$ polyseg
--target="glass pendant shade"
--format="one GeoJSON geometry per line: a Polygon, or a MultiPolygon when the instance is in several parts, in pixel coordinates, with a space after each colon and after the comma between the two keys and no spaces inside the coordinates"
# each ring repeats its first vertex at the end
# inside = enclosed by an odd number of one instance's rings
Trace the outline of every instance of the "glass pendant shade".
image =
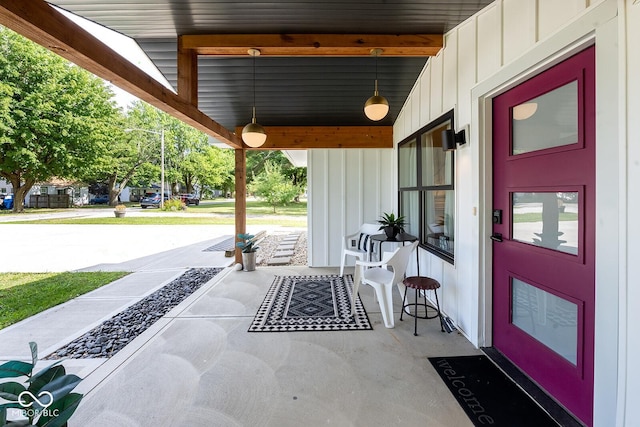
{"type": "Polygon", "coordinates": [[[266,133],[264,129],[261,125],[257,123],[255,117],[253,117],[252,122],[248,124],[243,128],[242,133],[242,139],[249,147],[256,148],[262,146],[265,142],[267,138],[266,133]]]}
{"type": "Polygon", "coordinates": [[[377,121],[382,120],[388,113],[389,109],[389,105],[387,99],[379,95],[377,89],[373,96],[368,99],[365,104],[364,109],[365,114],[370,120],[377,121]]]}

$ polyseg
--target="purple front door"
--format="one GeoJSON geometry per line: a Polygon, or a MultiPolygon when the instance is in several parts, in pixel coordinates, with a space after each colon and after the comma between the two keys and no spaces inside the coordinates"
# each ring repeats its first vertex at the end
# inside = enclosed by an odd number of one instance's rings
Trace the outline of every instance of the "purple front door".
{"type": "Polygon", "coordinates": [[[495,98],[493,104],[493,220],[493,342],[495,347],[578,418],[588,425],[592,424],[594,335],[595,251],[595,48],[591,47],[495,98]]]}

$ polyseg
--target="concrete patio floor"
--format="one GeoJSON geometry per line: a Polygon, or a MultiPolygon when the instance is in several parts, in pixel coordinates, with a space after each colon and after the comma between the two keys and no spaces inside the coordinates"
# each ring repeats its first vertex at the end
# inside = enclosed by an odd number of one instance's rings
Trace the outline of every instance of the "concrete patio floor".
{"type": "MultiPolygon", "coordinates": [[[[64,363],[68,370],[85,378],[76,390],[86,396],[69,422],[69,427],[108,426],[311,426],[322,425],[345,426],[473,426],[428,361],[427,357],[480,354],[462,335],[441,333],[438,320],[419,320],[417,337],[413,336],[413,320],[399,322],[400,297],[394,293],[396,328],[385,329],[372,288],[361,286],[360,294],[374,329],[370,331],[251,333],[247,330],[275,275],[304,275],[337,274],[338,268],[280,267],[260,267],[254,272],[234,271],[228,267],[176,307],[110,359],[68,359],[64,363]]],[[[221,239],[217,238],[150,254],[142,252],[138,258],[81,268],[85,270],[127,270],[135,272],[111,284],[0,331],[0,359],[29,358],[28,341],[37,341],[43,357],[177,277],[189,267],[211,267],[228,265],[229,259],[204,249],[221,239]]],[[[72,252],[66,252],[66,259],[73,259],[72,252]]],[[[71,245],[79,255],[83,250],[71,245]]]]}
{"type": "Polygon", "coordinates": [[[248,333],[247,330],[275,275],[302,275],[335,274],[338,270],[301,267],[268,267],[252,272],[225,270],[114,357],[102,364],[85,379],[78,390],[85,393],[84,400],[70,421],[69,426],[279,426],[324,425],[347,426],[471,426],[471,423],[430,364],[426,357],[479,354],[462,335],[441,333],[437,320],[419,322],[419,337],[413,336],[413,322],[397,322],[395,329],[385,329],[371,288],[363,288],[361,296],[375,330],[368,331],[260,333],[248,333]]]}

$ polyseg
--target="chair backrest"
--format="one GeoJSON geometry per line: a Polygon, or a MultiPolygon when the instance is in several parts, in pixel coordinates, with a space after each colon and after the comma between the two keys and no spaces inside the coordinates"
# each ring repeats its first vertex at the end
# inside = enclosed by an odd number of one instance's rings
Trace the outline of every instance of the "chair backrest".
{"type": "Polygon", "coordinates": [[[360,227],[360,233],[371,235],[379,234],[382,232],[380,231],[379,230],[379,224],[365,223],[360,227]]]}
{"type": "MultiPolygon", "coordinates": [[[[363,251],[368,252],[370,248],[370,244],[369,239],[371,235],[379,234],[379,225],[370,223],[364,223],[360,228],[359,233],[360,233],[358,241],[356,245],[358,249],[363,251]]],[[[378,252],[374,248],[374,252],[378,252]]]]}
{"type": "Polygon", "coordinates": [[[404,277],[411,255],[419,243],[416,241],[408,245],[402,246],[396,249],[392,256],[391,256],[387,262],[387,266],[391,266],[393,270],[394,276],[392,285],[395,284],[404,277]]]}

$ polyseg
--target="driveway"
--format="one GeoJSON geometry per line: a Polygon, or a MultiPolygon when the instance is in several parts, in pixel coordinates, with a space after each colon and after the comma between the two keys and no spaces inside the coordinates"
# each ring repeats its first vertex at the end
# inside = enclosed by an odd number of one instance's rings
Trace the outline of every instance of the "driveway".
{"type": "MultiPolygon", "coordinates": [[[[32,220],[49,218],[113,216],[112,209],[70,209],[62,212],[22,215],[5,214],[0,217],[0,241],[2,245],[0,252],[0,272],[56,272],[80,270],[119,270],[136,271],[148,268],[148,257],[155,256],[157,268],[157,255],[164,253],[168,256],[177,249],[200,243],[204,249],[234,235],[236,228],[232,225],[99,225],[77,224],[73,225],[53,224],[7,224],[2,222],[21,220],[32,220]]],[[[221,252],[203,252],[212,263],[231,263],[234,258],[225,258],[221,252]]],[[[144,212],[139,209],[131,209],[130,214],[143,216],[144,212]]],[[[155,216],[161,213],[153,212],[155,216]]]]}
{"type": "MultiPolygon", "coordinates": [[[[175,225],[167,226],[143,225],[60,225],[38,224],[1,224],[0,229],[2,244],[2,272],[57,272],[79,270],[113,270],[109,267],[169,251],[201,242],[211,241],[212,245],[225,236],[231,237],[234,233],[234,226],[175,225]]],[[[144,263],[134,264],[129,267],[122,266],[114,269],[133,268],[132,271],[146,268],[144,263]]]]}

